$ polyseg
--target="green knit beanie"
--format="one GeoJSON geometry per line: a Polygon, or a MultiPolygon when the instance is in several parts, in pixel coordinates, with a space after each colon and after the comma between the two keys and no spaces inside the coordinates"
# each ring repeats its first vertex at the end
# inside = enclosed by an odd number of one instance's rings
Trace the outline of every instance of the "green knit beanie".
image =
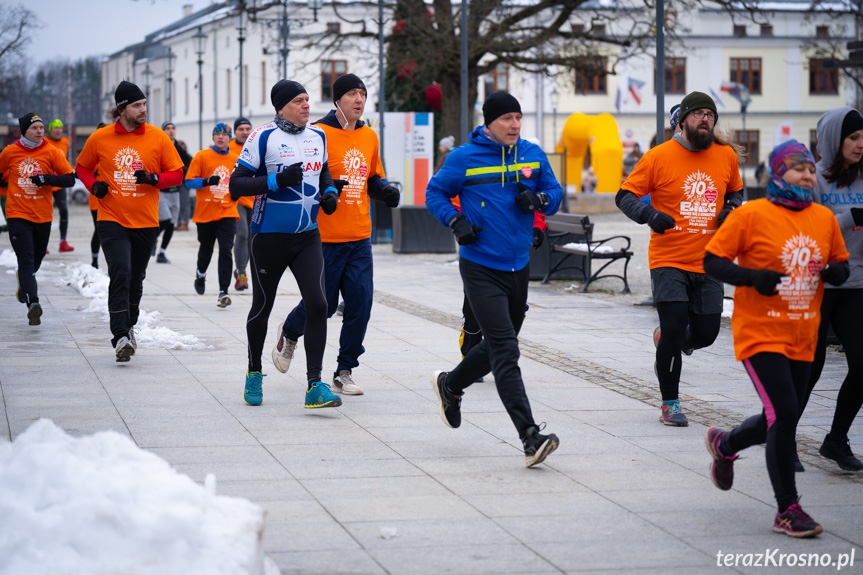
{"type": "Polygon", "coordinates": [[[718,114],[714,100],[708,95],[702,92],[694,91],[685,96],[680,105],[680,116],[679,121],[682,125],[686,116],[693,111],[701,109],[707,109],[713,112],[718,120],[718,114]]]}

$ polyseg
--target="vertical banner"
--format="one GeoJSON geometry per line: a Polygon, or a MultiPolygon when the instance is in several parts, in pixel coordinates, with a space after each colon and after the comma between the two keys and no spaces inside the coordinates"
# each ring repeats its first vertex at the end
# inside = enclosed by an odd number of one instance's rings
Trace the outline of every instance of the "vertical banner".
{"type": "MultiPolygon", "coordinates": [[[[387,144],[385,151],[385,159],[388,181],[400,183],[403,192],[402,205],[425,205],[425,191],[432,174],[434,148],[433,135],[433,113],[397,112],[386,112],[385,117],[385,137],[387,144]]],[[[377,123],[368,122],[378,132],[380,127],[377,123]]]]}

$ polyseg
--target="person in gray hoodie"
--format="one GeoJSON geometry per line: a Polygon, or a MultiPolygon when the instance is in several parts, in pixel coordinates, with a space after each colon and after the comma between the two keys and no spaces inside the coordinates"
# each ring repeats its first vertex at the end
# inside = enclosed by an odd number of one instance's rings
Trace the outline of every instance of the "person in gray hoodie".
{"type": "Polygon", "coordinates": [[[810,373],[809,388],[800,408],[800,415],[804,411],[809,395],[820,377],[825,361],[828,326],[832,326],[833,330],[845,349],[848,371],[840,389],[831,429],[819,450],[821,455],[837,462],[840,468],[847,471],[863,471],[863,463],[853,455],[847,435],[855,417],[863,405],[863,299],[863,203],[863,117],[858,110],[849,107],[840,107],[825,113],[818,121],[816,130],[817,150],[821,157],[816,166],[818,180],[813,200],[831,209],[836,216],[849,254],[850,276],[842,286],[826,285],[821,308],[821,319],[815,356],[810,373]]]}

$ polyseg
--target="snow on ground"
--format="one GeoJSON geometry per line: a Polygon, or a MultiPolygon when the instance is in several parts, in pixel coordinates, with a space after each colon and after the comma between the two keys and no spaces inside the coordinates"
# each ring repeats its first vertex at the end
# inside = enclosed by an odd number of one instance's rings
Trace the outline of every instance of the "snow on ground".
{"type": "MultiPolygon", "coordinates": [[[[74,287],[82,297],[90,299],[90,305],[82,312],[99,314],[106,323],[109,319],[107,301],[109,278],[104,272],[89,265],[77,261],[57,264],[43,261],[43,265],[37,274],[37,281],[53,281],[54,285],[74,287]]],[[[163,326],[158,325],[161,320],[160,312],[142,309],[136,327],[136,339],[140,347],[183,350],[213,349],[213,346],[207,346],[195,335],[184,335],[163,326]]],[[[0,265],[10,268],[17,268],[17,262],[13,250],[5,249],[0,254],[0,265]]]]}
{"type": "Polygon", "coordinates": [[[127,575],[259,575],[278,572],[278,567],[263,555],[264,510],[245,499],[215,495],[215,477],[208,476],[204,487],[172,469],[166,461],[137,447],[128,437],[110,430],[74,439],[49,420],[41,418],[11,442],[0,441],[0,553],[0,575],[122,574],[127,575]]]}

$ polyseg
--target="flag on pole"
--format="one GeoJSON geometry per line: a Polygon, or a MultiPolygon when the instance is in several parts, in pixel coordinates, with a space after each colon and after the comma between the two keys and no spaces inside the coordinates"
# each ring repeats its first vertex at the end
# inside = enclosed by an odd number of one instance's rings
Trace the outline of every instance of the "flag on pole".
{"type": "Polygon", "coordinates": [[[630,77],[628,80],[628,89],[631,94],[633,98],[640,107],[641,104],[641,98],[640,89],[644,86],[644,82],[630,77]]]}
{"type": "Polygon", "coordinates": [[[719,95],[711,86],[709,89],[711,95],[715,101],[718,107],[723,108],[724,108],[724,104],[721,99],[719,95]]]}

